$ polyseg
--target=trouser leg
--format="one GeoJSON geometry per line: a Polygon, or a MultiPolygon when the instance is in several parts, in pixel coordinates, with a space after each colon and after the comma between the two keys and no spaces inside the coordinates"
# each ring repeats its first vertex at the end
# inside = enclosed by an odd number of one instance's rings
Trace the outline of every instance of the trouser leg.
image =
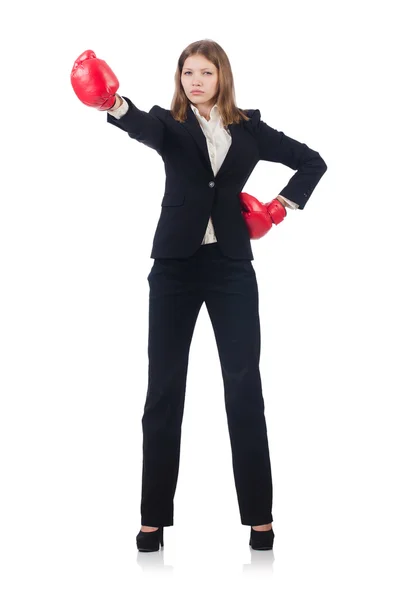
{"type": "Polygon", "coordinates": [[[239,261],[226,258],[215,263],[216,267],[208,277],[205,295],[205,300],[214,331],[221,364],[225,395],[225,402],[232,453],[233,470],[242,525],[258,525],[272,522],[272,479],[264,405],[259,367],[260,353],[260,323],[258,309],[258,290],[255,271],[250,261],[239,261]]]}
{"type": "Polygon", "coordinates": [[[148,278],[150,289],[149,297],[148,374],[148,390],[142,420],[143,440],[142,492],[141,507],[141,524],[152,526],[173,526],[173,501],[176,488],[179,468],[181,433],[181,426],[183,417],[189,350],[196,321],[203,301],[190,281],[187,260],[169,259],[155,260],[148,278]]]}

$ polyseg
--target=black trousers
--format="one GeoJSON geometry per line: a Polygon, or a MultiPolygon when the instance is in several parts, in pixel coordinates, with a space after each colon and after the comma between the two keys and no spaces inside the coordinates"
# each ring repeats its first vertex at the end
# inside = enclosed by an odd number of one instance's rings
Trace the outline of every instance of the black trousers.
{"type": "Polygon", "coordinates": [[[227,419],[232,452],[232,461],[241,521],[245,525],[258,525],[272,522],[272,477],[259,366],[260,352],[260,324],[258,310],[258,290],[255,271],[250,260],[235,260],[222,255],[217,243],[202,245],[192,257],[180,259],[155,259],[147,279],[149,283],[148,386],[142,421],[143,437],[143,458],[141,512],[141,524],[156,527],[173,525],[175,495],[179,468],[181,436],[189,352],[194,329],[201,305],[205,302],[215,335],[222,371],[227,419]]]}

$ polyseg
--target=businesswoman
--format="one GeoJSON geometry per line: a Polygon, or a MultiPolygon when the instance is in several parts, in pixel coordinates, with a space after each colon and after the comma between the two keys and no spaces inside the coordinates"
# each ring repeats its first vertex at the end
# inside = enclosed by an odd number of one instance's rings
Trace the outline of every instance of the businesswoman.
{"type": "Polygon", "coordinates": [[[141,527],[136,539],[138,550],[153,551],[163,545],[163,527],[173,526],[173,503],[179,468],[181,433],[190,344],[201,305],[205,303],[213,328],[220,360],[224,387],[226,412],[232,452],[232,459],[241,523],[251,526],[249,543],[252,549],[264,550],[273,548],[272,475],[259,367],[260,353],[260,326],[256,275],[252,263],[251,237],[240,199],[240,194],[256,164],[261,160],[281,163],[297,171],[274,200],[265,207],[268,220],[273,210],[287,212],[285,207],[302,210],[327,167],[318,152],[272,128],[262,121],[259,109],[242,110],[236,106],[232,70],[226,53],[215,41],[201,40],[188,45],[179,56],[175,76],[175,90],[170,110],[154,105],[148,112],[138,109],[128,97],[117,95],[119,83],[111,69],[91,51],[84,52],[75,62],[71,76],[72,84],[77,95],[85,104],[107,112],[107,122],[121,129],[134,139],[155,150],[163,159],[166,178],[159,219],[154,237],[151,256],[154,260],[149,276],[148,389],[142,418],[143,448],[141,527]]]}

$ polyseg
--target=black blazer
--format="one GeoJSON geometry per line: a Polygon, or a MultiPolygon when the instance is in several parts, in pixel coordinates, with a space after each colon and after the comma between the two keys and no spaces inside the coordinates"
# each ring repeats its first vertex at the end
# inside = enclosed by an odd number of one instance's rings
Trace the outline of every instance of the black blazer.
{"type": "Polygon", "coordinates": [[[217,174],[214,176],[207,148],[206,138],[195,115],[189,106],[185,123],[175,121],[169,111],[155,104],[148,113],[139,109],[129,99],[123,95],[129,106],[128,112],[118,120],[107,112],[107,121],[127,132],[130,137],[157,151],[164,161],[166,178],[164,193],[161,204],[161,212],[154,237],[151,258],[188,258],[200,247],[211,215],[217,240],[222,253],[233,259],[253,259],[250,236],[241,209],[239,196],[258,161],[263,160],[281,163],[297,171],[279,194],[299,204],[299,209],[303,209],[311,194],[328,167],[318,152],[272,128],[260,120],[261,116],[259,109],[243,111],[251,120],[227,126],[233,139],[230,148],[217,174]]]}

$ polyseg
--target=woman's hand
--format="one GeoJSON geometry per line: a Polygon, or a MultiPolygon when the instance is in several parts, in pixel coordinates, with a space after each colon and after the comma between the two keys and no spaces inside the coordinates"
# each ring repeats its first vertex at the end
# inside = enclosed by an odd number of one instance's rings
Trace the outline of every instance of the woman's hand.
{"type": "Polygon", "coordinates": [[[265,204],[261,202],[253,196],[245,192],[241,192],[239,195],[241,207],[241,211],[249,232],[250,239],[258,239],[262,237],[269,231],[273,224],[277,225],[282,222],[286,216],[287,212],[281,201],[277,198],[265,204]]]}
{"type": "Polygon", "coordinates": [[[115,96],[116,92],[119,87],[119,82],[116,76],[105,61],[97,58],[95,53],[91,50],[87,50],[78,57],[73,66],[71,74],[71,84],[77,96],[85,105],[96,108],[101,111],[106,111],[115,107],[115,96]]]}

